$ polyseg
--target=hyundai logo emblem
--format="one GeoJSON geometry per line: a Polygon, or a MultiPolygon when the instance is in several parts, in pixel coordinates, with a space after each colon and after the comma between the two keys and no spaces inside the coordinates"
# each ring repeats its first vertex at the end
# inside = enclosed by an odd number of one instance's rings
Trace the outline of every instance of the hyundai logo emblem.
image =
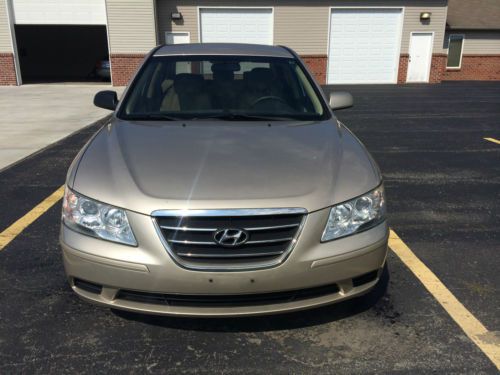
{"type": "Polygon", "coordinates": [[[214,241],[220,245],[227,247],[235,247],[243,244],[249,240],[249,234],[245,230],[239,229],[234,229],[231,228],[227,229],[222,229],[215,232],[214,237],[214,241]]]}

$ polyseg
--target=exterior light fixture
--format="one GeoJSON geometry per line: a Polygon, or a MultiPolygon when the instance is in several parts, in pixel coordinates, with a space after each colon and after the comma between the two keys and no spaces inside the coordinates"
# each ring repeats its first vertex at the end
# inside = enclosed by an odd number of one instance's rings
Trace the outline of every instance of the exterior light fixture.
{"type": "Polygon", "coordinates": [[[183,19],[183,17],[182,13],[178,12],[172,12],[171,15],[171,19],[175,21],[178,21],[183,19]]]}
{"type": "Polygon", "coordinates": [[[420,14],[420,20],[423,21],[430,21],[432,12],[423,12],[421,13],[420,14]]]}

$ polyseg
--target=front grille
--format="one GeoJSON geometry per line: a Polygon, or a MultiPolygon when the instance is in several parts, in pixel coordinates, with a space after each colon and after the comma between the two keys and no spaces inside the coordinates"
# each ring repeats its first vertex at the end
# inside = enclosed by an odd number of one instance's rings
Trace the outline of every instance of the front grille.
{"type": "Polygon", "coordinates": [[[237,211],[231,211],[232,215],[225,215],[224,211],[216,211],[218,215],[196,216],[186,215],[165,216],[159,215],[155,217],[159,231],[168,250],[177,261],[187,268],[200,269],[210,269],[219,268],[220,270],[258,268],[278,264],[288,255],[296,241],[305,216],[304,211],[290,213],[276,214],[275,210],[268,214],[261,214],[266,210],[259,210],[257,215],[249,215],[246,209],[243,215],[237,215],[237,211]],[[216,237],[221,235],[227,228],[229,236],[242,232],[238,239],[244,238],[246,242],[239,244],[222,244],[217,242],[216,237]]]}
{"type": "Polygon", "coordinates": [[[170,294],[150,293],[124,290],[120,290],[116,299],[142,303],[175,306],[198,307],[229,307],[252,306],[283,303],[287,303],[302,300],[316,298],[332,294],[338,293],[340,288],[335,284],[332,284],[323,286],[305,289],[280,292],[255,294],[225,295],[190,295],[170,294]]]}

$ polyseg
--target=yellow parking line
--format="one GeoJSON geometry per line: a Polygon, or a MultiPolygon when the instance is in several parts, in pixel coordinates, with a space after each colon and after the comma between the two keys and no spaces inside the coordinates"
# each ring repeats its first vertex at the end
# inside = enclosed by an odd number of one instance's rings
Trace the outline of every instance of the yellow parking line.
{"type": "Polygon", "coordinates": [[[62,198],[64,194],[64,186],[62,186],[40,203],[36,206],[30,211],[6,229],[0,234],[0,252],[26,228],[36,220],[62,198]]]}
{"type": "Polygon", "coordinates": [[[500,371],[500,343],[493,333],[488,331],[480,321],[458,301],[458,300],[426,265],[418,259],[408,246],[403,242],[395,232],[390,230],[389,246],[391,249],[413,273],[460,327],[471,340],[480,348],[500,371]]]}
{"type": "MultiPolygon", "coordinates": [[[[500,371],[500,344],[493,334],[486,329],[483,324],[468,311],[427,266],[421,261],[416,256],[411,250],[400,238],[393,230],[390,231],[389,246],[391,249],[414,274],[461,328],[465,333],[485,354],[500,371]]],[[[0,252],[26,228],[36,220],[62,198],[64,194],[64,186],[62,186],[25,215],[10,226],[0,234],[0,252]]]]}
{"type": "Polygon", "coordinates": [[[491,138],[487,137],[482,139],[484,139],[484,140],[492,142],[498,144],[500,144],[500,140],[498,140],[494,138],[491,138]]]}

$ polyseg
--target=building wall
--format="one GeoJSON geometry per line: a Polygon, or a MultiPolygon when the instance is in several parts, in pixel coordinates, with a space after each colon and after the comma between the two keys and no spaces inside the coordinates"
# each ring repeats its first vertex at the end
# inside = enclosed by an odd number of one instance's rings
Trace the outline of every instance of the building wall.
{"type": "Polygon", "coordinates": [[[336,1],[334,0],[326,2],[335,6],[344,6],[357,5],[379,7],[404,7],[404,14],[403,27],[401,39],[401,54],[408,53],[411,32],[422,31],[435,31],[433,53],[443,53],[443,43],[446,23],[447,9],[447,0],[421,0],[417,1],[413,0],[368,0],[362,1],[350,0],[336,1]],[[420,21],[420,12],[430,12],[432,13],[430,22],[424,22],[420,21]]]}
{"type": "MultiPolygon", "coordinates": [[[[407,53],[411,31],[435,31],[434,49],[436,53],[443,53],[443,43],[446,20],[446,0],[421,0],[417,2],[413,0],[386,0],[382,1],[372,0],[365,1],[355,0],[345,0],[341,1],[331,0],[247,0],[238,2],[237,6],[260,7],[274,7],[274,44],[284,44],[290,46],[300,54],[326,54],[328,46],[328,36],[330,16],[329,7],[334,6],[388,6],[398,6],[405,7],[401,53],[407,53]],[[431,22],[427,24],[421,24],[419,15],[424,11],[432,12],[431,22]]],[[[235,6],[235,2],[231,0],[157,0],[159,41],[163,43],[165,39],[165,31],[189,31],[191,35],[191,43],[199,42],[198,6],[235,6]],[[170,16],[172,12],[181,12],[184,20],[180,22],[172,22],[170,16]]]]}
{"type": "Polygon", "coordinates": [[[6,0],[0,0],[0,53],[13,53],[10,28],[7,9],[7,4],[6,0]]]}
{"type": "Polygon", "coordinates": [[[7,2],[6,0],[0,0],[0,85],[17,85],[13,49],[12,44],[10,24],[8,15],[7,2]]]}
{"type": "Polygon", "coordinates": [[[147,52],[157,45],[157,34],[155,21],[156,19],[155,0],[106,0],[106,5],[108,24],[108,32],[113,85],[119,86],[126,85],[128,81],[135,71],[143,59],[147,52]]]}
{"type": "MultiPolygon", "coordinates": [[[[465,36],[465,41],[463,47],[463,55],[475,55],[479,54],[484,55],[500,55],[500,31],[459,31],[448,31],[445,36],[444,47],[446,54],[448,50],[449,34],[460,34],[465,36]]],[[[499,29],[500,27],[500,20],[499,22],[499,29]]]]}
{"type": "Polygon", "coordinates": [[[448,48],[449,34],[460,34],[464,35],[464,41],[462,55],[462,60],[460,69],[445,69],[443,80],[500,80],[500,31],[487,31],[455,30],[446,32],[444,47],[447,53],[448,48]]]}
{"type": "MultiPolygon", "coordinates": [[[[434,31],[434,53],[441,55],[444,51],[444,35],[447,9],[445,0],[386,0],[382,1],[376,0],[268,0],[247,0],[236,3],[241,7],[274,7],[274,44],[282,44],[291,47],[304,58],[320,83],[325,83],[329,34],[330,6],[350,6],[397,7],[404,7],[404,16],[401,40],[401,52],[402,56],[408,53],[410,33],[414,31],[434,31]],[[420,22],[420,12],[432,12],[431,22],[427,23],[420,22]],[[324,65],[324,71],[321,70],[324,65]]],[[[172,31],[189,31],[192,43],[199,42],[198,6],[235,6],[235,2],[231,0],[157,0],[158,38],[160,43],[165,43],[165,32],[172,31]],[[171,12],[181,12],[184,20],[175,22],[171,20],[171,12]]]]}
{"type": "MultiPolygon", "coordinates": [[[[274,7],[274,43],[287,45],[295,49],[304,59],[319,81],[325,83],[327,63],[330,10],[330,6],[359,6],[404,7],[404,17],[401,41],[401,51],[398,82],[403,83],[406,79],[410,34],[414,31],[431,31],[435,33],[434,39],[431,82],[438,82],[442,79],[500,79],[500,31],[452,31],[466,34],[461,69],[457,70],[446,69],[447,40],[445,33],[447,6],[447,0],[239,0],[237,6],[262,7],[274,7]],[[420,21],[420,12],[432,12],[431,22],[425,23],[420,21]]],[[[191,42],[199,42],[198,6],[235,6],[234,0],[106,0],[106,5],[113,81],[115,85],[125,85],[147,52],[156,45],[164,42],[165,31],[189,31],[191,35],[191,42]],[[184,19],[179,22],[173,22],[170,16],[171,12],[182,12],[184,19]]],[[[7,12],[7,0],[0,0],[0,84],[15,84],[15,71],[13,51],[7,12]]]]}

